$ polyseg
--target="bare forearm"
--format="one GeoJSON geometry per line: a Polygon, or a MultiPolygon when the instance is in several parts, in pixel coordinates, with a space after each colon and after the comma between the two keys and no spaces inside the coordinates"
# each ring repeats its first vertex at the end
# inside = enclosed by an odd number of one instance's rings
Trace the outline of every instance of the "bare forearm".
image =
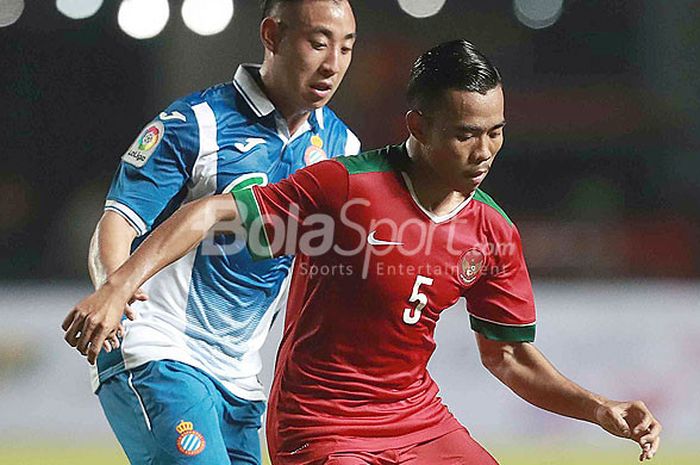
{"type": "Polygon", "coordinates": [[[229,195],[219,195],[187,204],[161,225],[143,242],[129,259],[113,273],[108,277],[108,284],[119,289],[125,295],[130,295],[138,289],[142,284],[159,271],[180,258],[200,243],[210,229],[217,223],[221,221],[235,219],[237,213],[234,203],[229,195]]]}
{"type": "Polygon", "coordinates": [[[605,398],[588,391],[559,373],[537,348],[531,344],[519,344],[512,347],[502,355],[501,363],[494,363],[487,366],[492,373],[518,395],[533,405],[558,414],[595,423],[596,419],[596,409],[605,402],[605,398]]]}

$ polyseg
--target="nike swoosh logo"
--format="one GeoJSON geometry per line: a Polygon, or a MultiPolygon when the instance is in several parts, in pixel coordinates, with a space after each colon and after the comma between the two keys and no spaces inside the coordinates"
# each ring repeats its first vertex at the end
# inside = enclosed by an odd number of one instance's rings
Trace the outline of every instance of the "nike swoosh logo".
{"type": "Polygon", "coordinates": [[[245,145],[240,142],[235,143],[234,146],[239,151],[244,153],[249,151],[258,145],[265,143],[265,139],[257,138],[247,138],[245,145]]]}
{"type": "Polygon", "coordinates": [[[179,120],[183,122],[186,122],[186,117],[181,113],[177,111],[175,111],[170,114],[168,114],[165,112],[161,112],[159,116],[159,117],[162,121],[166,121],[175,119],[179,120]]]}
{"type": "Polygon", "coordinates": [[[401,242],[385,241],[376,239],[376,229],[368,235],[367,240],[368,244],[374,246],[400,246],[404,244],[401,242]]]}

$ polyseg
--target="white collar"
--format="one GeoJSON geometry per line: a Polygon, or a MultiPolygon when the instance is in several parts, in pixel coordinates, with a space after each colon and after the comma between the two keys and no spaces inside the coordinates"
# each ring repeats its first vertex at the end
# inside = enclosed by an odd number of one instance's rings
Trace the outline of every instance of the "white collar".
{"type": "MultiPolygon", "coordinates": [[[[262,65],[256,64],[243,64],[238,67],[233,79],[233,84],[242,96],[246,102],[259,118],[265,117],[274,112],[276,108],[266,95],[254,77],[254,73],[258,73],[262,65]]],[[[315,110],[309,118],[315,117],[317,123],[321,130],[325,129],[324,112],[324,108],[322,107],[315,110]]],[[[308,130],[307,126],[304,130],[308,130]]]]}
{"type": "Polygon", "coordinates": [[[242,96],[246,102],[259,118],[266,116],[275,111],[275,107],[263,91],[254,77],[253,73],[259,72],[261,65],[253,64],[243,64],[238,67],[233,79],[233,84],[242,96]]]}

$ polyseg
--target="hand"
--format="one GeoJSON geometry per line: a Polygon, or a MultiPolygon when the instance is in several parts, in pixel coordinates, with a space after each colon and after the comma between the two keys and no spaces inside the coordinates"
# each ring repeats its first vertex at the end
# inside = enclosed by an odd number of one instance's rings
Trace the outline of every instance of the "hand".
{"type": "Polygon", "coordinates": [[[656,453],[659,447],[660,440],[661,424],[653,416],[645,404],[641,401],[627,402],[607,401],[597,407],[595,413],[596,422],[607,431],[614,435],[633,440],[639,444],[642,449],[639,460],[650,460],[656,453]]]}
{"type": "MultiPolygon", "coordinates": [[[[66,333],[64,338],[72,347],[76,347],[81,354],[86,355],[90,364],[94,364],[97,357],[106,340],[110,339],[110,345],[113,345],[117,335],[117,331],[121,329],[121,320],[130,299],[122,297],[118,289],[106,284],[97,291],[81,301],[69,312],[63,322],[62,327],[66,333]]],[[[128,317],[134,317],[133,312],[129,312],[128,317]]]]}
{"type": "MultiPolygon", "coordinates": [[[[121,321],[116,331],[109,335],[103,344],[103,348],[108,353],[119,348],[120,346],[120,339],[123,338],[124,332],[124,327],[121,321]]],[[[136,293],[131,298],[128,305],[125,307],[124,314],[128,319],[132,321],[136,318],[136,314],[130,305],[136,301],[148,301],[148,296],[142,289],[138,289],[136,293]]]]}

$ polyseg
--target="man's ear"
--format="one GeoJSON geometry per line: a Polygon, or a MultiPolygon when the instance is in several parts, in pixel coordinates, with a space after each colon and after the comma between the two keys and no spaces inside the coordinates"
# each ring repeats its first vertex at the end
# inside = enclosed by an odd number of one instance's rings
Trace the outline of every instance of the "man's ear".
{"type": "Polygon", "coordinates": [[[427,145],[427,121],[423,114],[417,110],[410,110],[405,117],[407,127],[411,135],[423,145],[427,145]]]}
{"type": "Polygon", "coordinates": [[[276,53],[281,39],[281,25],[277,20],[272,17],[265,17],[260,25],[260,37],[263,45],[266,50],[272,53],[276,53]]]}

